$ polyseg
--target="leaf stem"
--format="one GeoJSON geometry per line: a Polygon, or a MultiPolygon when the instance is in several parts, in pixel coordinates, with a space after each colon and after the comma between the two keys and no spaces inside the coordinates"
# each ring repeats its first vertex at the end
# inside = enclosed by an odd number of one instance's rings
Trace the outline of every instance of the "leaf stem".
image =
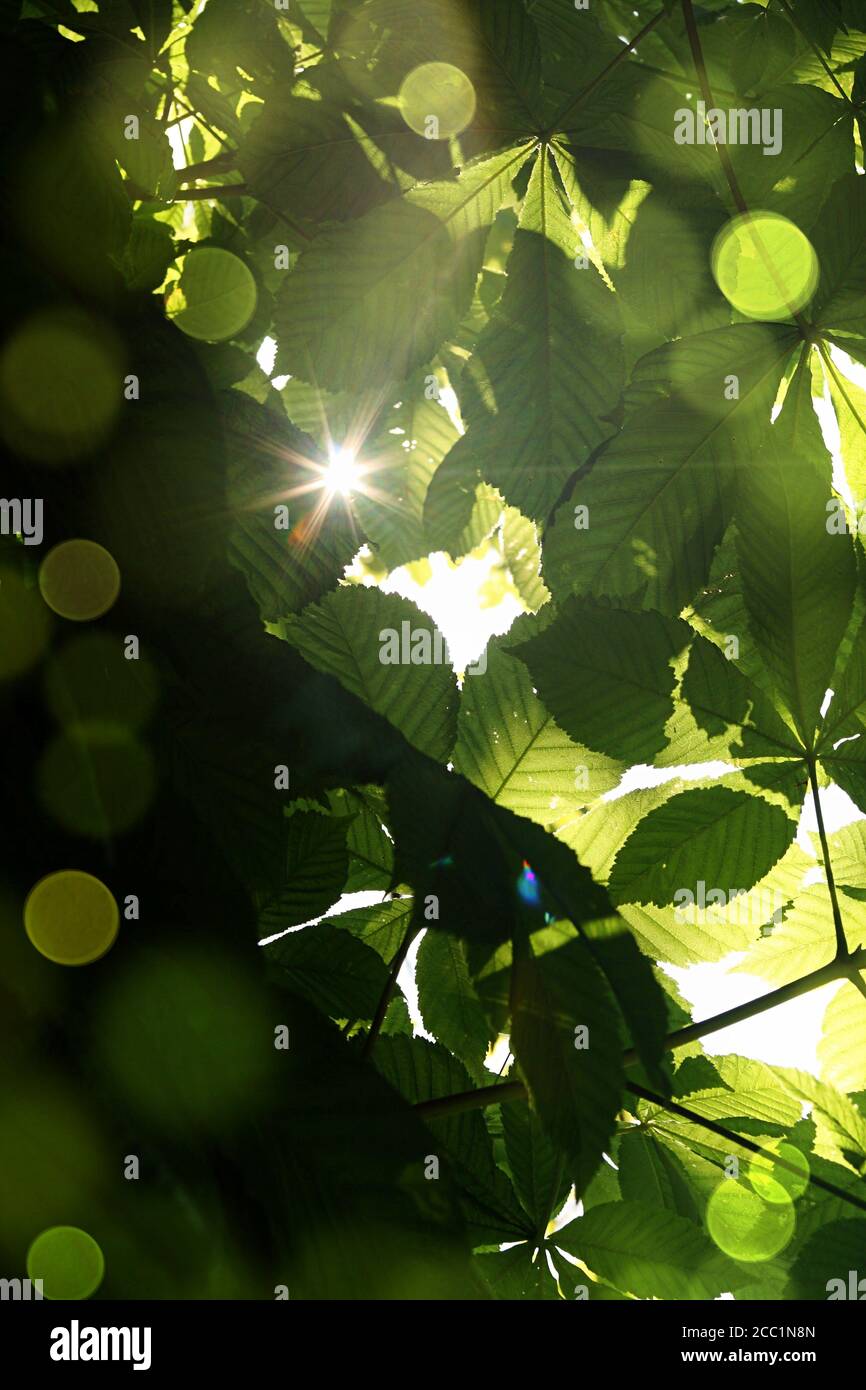
{"type": "Polygon", "coordinates": [[[815,810],[826,878],[832,908],[836,940],[836,960],[840,962],[850,959],[850,952],[844,930],[832,866],[820,800],[815,758],[811,755],[808,760],[809,779],[815,810]]]}
{"type": "Polygon", "coordinates": [[[819,61],[828,77],[837,89],[841,97],[849,106],[853,105],[851,99],[845,91],[817,45],[802,29],[793,10],[787,0],[779,0],[780,4],[787,14],[792,26],[805,41],[819,61]]]}
{"type": "Polygon", "coordinates": [[[577,106],[600,85],[628,54],[636,49],[639,42],[652,31],[665,16],[665,11],[663,8],[650,20],[642,28],[586,86],[578,92],[568,105],[556,118],[549,130],[543,133],[541,139],[546,140],[563,128],[562,124],[577,106]]]}

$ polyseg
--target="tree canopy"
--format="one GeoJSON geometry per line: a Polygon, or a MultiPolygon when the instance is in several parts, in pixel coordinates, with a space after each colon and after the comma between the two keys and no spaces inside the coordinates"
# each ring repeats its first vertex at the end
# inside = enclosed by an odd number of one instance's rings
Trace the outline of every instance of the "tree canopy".
{"type": "Polygon", "coordinates": [[[866,26],[857,0],[628,0],[14,0],[2,4],[7,327],[0,354],[5,509],[0,547],[0,695],[8,733],[1,762],[10,818],[1,888],[4,1086],[0,1101],[0,1167],[17,1200],[0,1211],[3,1268],[41,1270],[33,1242],[55,1226],[86,1231],[105,1260],[96,1295],[115,1298],[818,1299],[866,1254],[866,818],[828,834],[820,800],[832,783],[866,816],[866,375],[866,179],[862,183],[866,26]],[[730,1015],[695,1022],[668,968],[720,961],[734,951],[768,991],[737,1016],[758,1016],[832,981],[816,1074],[703,1048],[730,1015]],[[441,552],[454,564],[492,552],[491,597],[515,599],[522,615],[457,673],[431,616],[384,581],[404,566],[422,585],[441,552]],[[678,772],[657,785],[612,794],[633,766],[678,772]],[[29,535],[25,498],[45,506],[29,535]],[[342,894],[372,899],[338,913],[342,894]]]}

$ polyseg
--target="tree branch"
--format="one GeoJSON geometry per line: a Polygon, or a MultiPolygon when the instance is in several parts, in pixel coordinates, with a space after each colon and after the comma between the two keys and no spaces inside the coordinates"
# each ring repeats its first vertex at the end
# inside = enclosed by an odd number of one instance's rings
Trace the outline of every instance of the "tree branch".
{"type": "MultiPolygon", "coordinates": [[[[708,1019],[695,1022],[669,1035],[665,1040],[666,1050],[686,1045],[725,1028],[758,1016],[762,1013],[810,993],[827,984],[845,978],[854,978],[860,969],[866,969],[866,946],[852,954],[836,958],[827,964],[794,981],[757,998],[729,1009],[708,1019]]],[[[624,1053],[624,1064],[629,1065],[639,1060],[635,1049],[631,1048],[624,1053]]]]}
{"type": "Polygon", "coordinates": [[[529,1099],[524,1084],[516,1081],[510,1082],[506,1081],[489,1086],[417,1103],[412,1108],[423,1119],[428,1120],[469,1110],[504,1102],[529,1099]]]}
{"type": "MultiPolygon", "coordinates": [[[[856,984],[859,970],[866,969],[866,945],[851,953],[847,953],[797,980],[755,999],[734,1007],[708,1019],[699,1021],[668,1035],[664,1044],[665,1050],[672,1050],[739,1022],[744,1021],[838,980],[849,979],[856,984]]],[[[520,1081],[501,1083],[419,1103],[414,1108],[422,1118],[429,1119],[507,1101],[527,1099],[526,1087],[520,1081]]],[[[636,1050],[631,1048],[623,1053],[623,1065],[634,1065],[639,1059],[636,1050]]]]}

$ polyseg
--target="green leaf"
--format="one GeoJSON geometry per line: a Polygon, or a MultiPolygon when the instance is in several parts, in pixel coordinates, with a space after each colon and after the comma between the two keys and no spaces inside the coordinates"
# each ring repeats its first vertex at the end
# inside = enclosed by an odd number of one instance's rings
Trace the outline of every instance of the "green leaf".
{"type": "Polygon", "coordinates": [[[346,509],[324,493],[322,483],[326,466],[325,457],[308,436],[293,427],[280,410],[259,404],[234,390],[220,393],[223,426],[230,445],[228,492],[233,523],[229,543],[230,560],[242,571],[263,618],[273,623],[312,602],[335,585],[357,550],[357,536],[346,509]]]}
{"type": "Polygon", "coordinates": [[[550,596],[540,576],[541,550],[540,540],[537,526],[513,507],[506,507],[503,517],[501,536],[501,547],[505,563],[514,585],[524,605],[532,612],[536,612],[548,601],[550,596]]]}
{"type": "Polygon", "coordinates": [[[760,951],[765,947],[770,955],[770,943],[779,928],[774,927],[772,936],[754,945],[757,932],[772,921],[799,892],[804,873],[814,863],[795,842],[767,876],[745,894],[730,898],[725,906],[705,908],[684,906],[678,909],[631,905],[622,905],[619,912],[629,924],[641,948],[655,958],[680,966],[720,960],[732,951],[760,951]]]}
{"type": "Polygon", "coordinates": [[[583,249],[555,185],[552,166],[546,154],[534,164],[508,266],[508,279],[500,305],[480,338],[461,381],[461,404],[467,432],[454,449],[510,502],[530,517],[545,518],[568,479],[613,428],[604,418],[614,409],[621,387],[622,373],[616,300],[594,268],[575,269],[575,254],[583,249]],[[589,336],[594,343],[591,355],[578,346],[589,336]]]}
{"type": "Polygon", "coordinates": [[[828,846],[836,883],[844,886],[849,885],[859,888],[866,886],[866,822],[858,820],[828,836],[828,846]]]}
{"type": "Polygon", "coordinates": [[[763,877],[784,853],[795,836],[796,825],[780,806],[772,805],[760,797],[720,786],[686,791],[670,799],[640,822],[617,856],[608,886],[616,902],[647,902],[662,906],[674,900],[680,891],[696,885],[699,879],[728,896],[732,890],[749,889],[763,877]]]}
{"type": "Polygon", "coordinates": [[[263,7],[254,0],[209,0],[205,10],[197,16],[187,37],[184,52],[190,66],[206,77],[216,76],[222,78],[229,87],[237,86],[239,69],[261,76],[267,74],[290,82],[293,77],[293,50],[283,36],[276,11],[269,6],[263,7]]]}
{"type": "Polygon", "coordinates": [[[546,1261],[544,1249],[539,1250],[535,1255],[532,1243],[525,1242],[496,1254],[483,1253],[475,1256],[474,1265],[481,1278],[490,1289],[494,1298],[509,1301],[558,1299],[559,1295],[546,1261]]]}
{"type": "Polygon", "coordinates": [[[378,954],[352,935],[326,923],[319,924],[291,932],[265,947],[266,955],[278,974],[294,992],[304,997],[333,1019],[372,1019],[389,978],[388,968],[378,954]]]}
{"type": "MultiPolygon", "coordinates": [[[[756,1120],[765,1125],[789,1127],[800,1117],[796,1102],[779,1086],[775,1070],[759,1062],[737,1056],[717,1057],[711,1059],[723,1085],[682,1092],[686,1106],[698,1114],[717,1121],[722,1121],[730,1128],[751,1128],[742,1121],[756,1120]]],[[[664,1116],[665,1127],[677,1131],[694,1125],[675,1116],[664,1116]]],[[[726,1140],[704,1133],[705,1143],[716,1146],[726,1140]]]]}
{"type": "Polygon", "coordinates": [[[293,5],[300,13],[302,20],[311,26],[320,40],[327,37],[333,8],[333,0],[292,0],[293,5]]]}
{"type": "MultiPolygon", "coordinates": [[[[242,141],[237,161],[251,193],[269,207],[286,215],[293,222],[351,221],[398,190],[381,180],[347,117],[352,95],[351,90],[334,94],[311,91],[305,96],[275,88],[271,92],[242,141]]],[[[400,133],[405,140],[411,135],[405,128],[400,133]]]]}
{"type": "Polygon", "coordinates": [[[286,886],[278,896],[269,901],[259,919],[259,928],[262,936],[268,936],[308,921],[329,909],[339,897],[347,876],[347,857],[346,840],[348,821],[344,818],[323,816],[313,812],[297,811],[286,820],[286,886]]]}
{"type": "MultiPolygon", "coordinates": [[[[844,1092],[866,1090],[866,1001],[858,988],[845,981],[830,1000],[824,1015],[821,1039],[818,1046],[818,1055],[822,1080],[844,1092]]],[[[846,936],[851,947],[855,944],[848,929],[848,919],[845,915],[846,936]]]]}
{"type": "Polygon", "coordinates": [[[765,695],[714,645],[699,637],[693,643],[681,689],[681,698],[688,707],[700,727],[710,736],[733,732],[738,740],[730,744],[730,752],[739,757],[777,757],[802,752],[797,741],[765,695]]]}
{"type": "Polygon", "coordinates": [[[820,1156],[836,1163],[846,1163],[860,1173],[866,1165],[866,1121],[851,1099],[832,1086],[798,1070],[776,1067],[774,1071],[786,1089],[800,1102],[805,1101],[813,1105],[812,1116],[818,1126],[814,1151],[820,1156]]]}
{"type": "Polygon", "coordinates": [[[128,242],[120,259],[120,267],[129,289],[133,291],[152,291],[160,285],[175,254],[173,241],[169,227],[146,216],[140,214],[134,217],[130,230],[128,242]]]}
{"type": "Polygon", "coordinates": [[[485,233],[508,194],[510,182],[530,154],[530,146],[525,145],[465,167],[457,180],[416,187],[410,196],[385,203],[351,224],[326,230],[300,258],[278,297],[275,316],[279,370],[337,391],[350,388],[360,379],[370,386],[400,381],[429,360],[456,325],[470,303],[483,252],[485,233]]]}
{"type": "Polygon", "coordinates": [[[393,846],[384,828],[384,815],[369,791],[356,793],[345,793],[346,807],[353,815],[347,839],[350,861],[346,892],[353,892],[374,889],[386,890],[392,882],[393,868],[393,846]]]}
{"type": "MultiPolygon", "coordinates": [[[[409,6],[402,0],[374,0],[364,7],[365,16],[384,41],[376,46],[375,78],[381,90],[396,95],[405,75],[430,61],[443,62],[458,68],[471,83],[475,96],[475,111],[469,114],[463,138],[471,146],[489,144],[491,137],[523,134],[539,128],[540,118],[535,113],[539,103],[541,70],[538,36],[531,17],[523,5],[502,5],[496,0],[466,0],[457,11],[448,0],[417,0],[409,6]]],[[[439,90],[433,80],[428,91],[423,82],[419,94],[424,96],[425,113],[443,114],[437,99],[439,90]]],[[[357,56],[367,56],[369,49],[362,32],[356,43],[357,56]]]]}
{"type": "Polygon", "coordinates": [[[649,1206],[657,1206],[694,1221],[699,1221],[700,1217],[696,1201],[689,1187],[685,1172],[678,1159],[649,1133],[640,1130],[623,1135],[618,1151],[619,1167],[619,1181],[623,1200],[630,1202],[642,1202],[649,1206]]]}
{"type": "MultiPolygon", "coordinates": [[[[567,847],[532,823],[492,803],[456,772],[446,772],[415,754],[402,753],[386,781],[395,845],[395,879],[412,884],[419,905],[433,897],[444,929],[460,933],[471,947],[476,944],[483,965],[489,953],[513,934],[524,905],[521,889],[542,909],[580,923],[611,915],[610,899],[567,847]]],[[[474,976],[477,962],[469,959],[474,976]]]]}
{"type": "Polygon", "coordinates": [[[415,978],[418,991],[418,1005],[425,1027],[461,1061],[476,1081],[485,1083],[484,1059],[494,1039],[494,1031],[484,1011],[470,976],[463,942],[457,937],[431,925],[425,933],[417,954],[415,978]]]}
{"type": "MultiPolygon", "coordinates": [[[[784,83],[761,91],[761,108],[782,112],[775,124],[776,133],[784,132],[780,147],[775,155],[765,158],[763,143],[732,144],[729,149],[730,159],[744,199],[749,208],[775,212],[790,218],[805,231],[809,232],[833,183],[850,169],[852,157],[852,125],[846,103],[841,99],[835,85],[828,92],[805,84],[784,83]]],[[[717,159],[711,167],[710,176],[720,196],[730,205],[729,193],[721,162],[717,159]]]]}
{"type": "Polygon", "coordinates": [[[633,937],[619,916],[586,921],[582,927],[583,939],[593,957],[602,970],[619,1007],[628,1032],[642,1064],[654,1085],[667,1092],[669,1087],[661,1066],[668,1026],[665,997],[646,956],[639,950],[633,937]]]}
{"type": "Polygon", "coordinates": [[[584,944],[562,922],[535,932],[515,954],[513,969],[511,1046],[527,1084],[531,1101],[547,1134],[567,1155],[578,1196],[596,1168],[612,1132],[620,1101],[623,1072],[621,1019],[607,982],[584,944]]]}
{"type": "Polygon", "coordinates": [[[848,623],[854,595],[855,567],[853,550],[847,535],[831,535],[826,528],[828,484],[808,461],[780,449],[771,441],[739,479],[737,544],[750,626],[775,689],[778,707],[790,711],[803,744],[810,746],[835,663],[838,647],[848,623]]]}
{"type": "Polygon", "coordinates": [[[211,342],[216,342],[235,337],[247,326],[255,311],[257,295],[256,283],[250,270],[237,255],[218,247],[208,246],[192,250],[183,260],[180,278],[167,297],[166,310],[168,317],[189,336],[211,342]]]}
{"type": "Polygon", "coordinates": [[[561,1208],[571,1187],[571,1179],[565,1153],[554,1146],[536,1116],[526,1104],[518,1102],[502,1105],[502,1121],[506,1155],[517,1193],[534,1227],[538,1241],[543,1238],[548,1224],[561,1208]]]}
{"type": "Polygon", "coordinates": [[[409,929],[414,907],[412,897],[391,899],[367,907],[351,908],[328,919],[328,925],[351,934],[373,950],[386,962],[391,962],[402,944],[409,929]]]}
{"type": "Polygon", "coordinates": [[[424,509],[431,482],[444,458],[457,438],[458,432],[442,404],[436,399],[426,399],[433,377],[429,375],[426,381],[410,381],[391,410],[384,413],[382,430],[365,445],[361,458],[361,467],[368,456],[372,458],[367,487],[361,489],[353,499],[357,514],[381,562],[391,571],[404,564],[426,556],[432,548],[424,529],[424,509]]]}
{"type": "Polygon", "coordinates": [[[587,1264],[589,1268],[619,1288],[640,1298],[658,1298],[678,1300],[710,1299],[740,1286],[747,1276],[715,1246],[701,1228],[685,1218],[640,1202],[625,1201],[598,1206],[556,1233],[555,1243],[587,1264]]]}
{"type": "MultiPolygon", "coordinates": [[[[429,1151],[424,1163],[435,1157],[460,1186],[462,1204],[475,1244],[522,1240],[531,1234],[528,1223],[506,1175],[494,1162],[492,1141],[480,1112],[466,1111],[428,1121],[429,1151]]],[[[377,1069],[401,1095],[413,1105],[471,1089],[469,1077],[463,1067],[442,1047],[419,1038],[394,1036],[378,1039],[374,1056],[377,1069]]]]}
{"type": "Polygon", "coordinates": [[[786,1299],[818,1301],[849,1299],[861,1300],[863,1296],[860,1285],[861,1273],[866,1257],[866,1220],[853,1218],[828,1222],[810,1237],[799,1252],[784,1293],[786,1299]],[[853,1281],[849,1275],[849,1271],[854,1271],[853,1281]]]}
{"type": "Polygon", "coordinates": [[[677,198],[675,189],[653,189],[638,208],[625,249],[625,264],[613,278],[618,292],[631,311],[662,337],[670,339],[713,330],[729,323],[730,309],[712,277],[710,252],[714,237],[725,218],[721,203],[696,204],[688,197],[677,198]]]}
{"type": "Polygon", "coordinates": [[[561,731],[533,690],[529,674],[521,662],[493,642],[487,648],[487,671],[463,682],[454,766],[493,800],[548,827],[574,815],[579,807],[618,784],[622,765],[577,744],[561,731]]]}
{"type": "Polygon", "coordinates": [[[821,269],[821,277],[810,315],[817,327],[862,335],[866,329],[866,197],[858,176],[852,172],[847,174],[833,185],[813,234],[813,241],[821,269]]]}
{"type": "MultiPolygon", "coordinates": [[[[780,986],[799,978],[829,963],[835,955],[835,932],[829,895],[825,883],[808,888],[797,895],[791,908],[785,912],[784,920],[772,929],[772,933],[756,942],[750,949],[744,961],[734,968],[780,986]]],[[[866,905],[840,891],[839,901],[847,938],[852,948],[866,938],[866,905]]]]}
{"type": "Polygon", "coordinates": [[[640,361],[633,377],[634,388],[646,394],[618,434],[599,454],[588,474],[578,480],[568,500],[559,508],[545,542],[543,576],[555,597],[569,593],[611,595],[677,614],[704,581],[730,513],[736,463],[750,463],[753,450],[762,439],[786,359],[797,338],[789,328],[752,324],[721,328],[668,345],[640,361]],[[737,379],[737,397],[731,398],[731,376],[737,379]]]}
{"type": "Polygon", "coordinates": [[[450,752],[456,735],[457,687],[443,639],[431,620],[407,600],[362,586],[345,586],[283,625],[284,636],[313,667],[336,677],[343,686],[392,723],[411,744],[444,761],[450,752]]]}
{"type": "Polygon", "coordinates": [[[609,608],[572,598],[562,605],[556,618],[543,633],[512,649],[526,663],[541,697],[560,727],[576,740],[625,763],[648,762],[665,745],[664,724],[673,711],[674,674],[671,663],[689,641],[687,625],[656,613],[638,614],[609,608]]]}

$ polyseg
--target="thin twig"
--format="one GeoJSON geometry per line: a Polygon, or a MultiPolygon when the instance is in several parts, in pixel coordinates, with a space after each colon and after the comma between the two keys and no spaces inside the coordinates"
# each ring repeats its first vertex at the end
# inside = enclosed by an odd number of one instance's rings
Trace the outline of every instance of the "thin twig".
{"type": "MultiPolygon", "coordinates": [[[[747,1137],[737,1134],[715,1121],[700,1115],[677,1102],[659,1095],[635,1083],[627,1083],[626,1089],[636,1097],[657,1105],[667,1111],[698,1125],[738,1146],[769,1160],[773,1166],[777,1166],[803,1178],[802,1170],[781,1156],[763,1147],[747,1137]]],[[[810,1173],[808,1179],[810,1184],[866,1212],[866,1200],[837,1185],[810,1173]]]]}
{"type": "Polygon", "coordinates": [[[846,104],[852,105],[851,99],[843,88],[818,47],[809,36],[803,30],[799,24],[796,16],[787,0],[779,0],[794,28],[806,42],[823,67],[826,74],[837,89],[846,104]]]}
{"type": "Polygon", "coordinates": [[[203,188],[196,188],[180,189],[177,197],[169,201],[179,203],[196,200],[219,199],[228,196],[245,196],[249,193],[245,183],[234,184],[216,185],[203,188]]]}
{"type": "Polygon", "coordinates": [[[238,152],[234,150],[224,150],[212,157],[195,164],[190,164],[176,171],[181,182],[186,182],[201,178],[211,173],[231,171],[235,166],[234,161],[238,152]]]}
{"type": "Polygon", "coordinates": [[[362,1049],[362,1058],[367,1059],[370,1055],[384,1023],[387,1012],[397,986],[398,977],[413,942],[421,930],[420,924],[410,921],[402,942],[391,964],[388,979],[384,988],[373,1020],[362,1049]]]}

